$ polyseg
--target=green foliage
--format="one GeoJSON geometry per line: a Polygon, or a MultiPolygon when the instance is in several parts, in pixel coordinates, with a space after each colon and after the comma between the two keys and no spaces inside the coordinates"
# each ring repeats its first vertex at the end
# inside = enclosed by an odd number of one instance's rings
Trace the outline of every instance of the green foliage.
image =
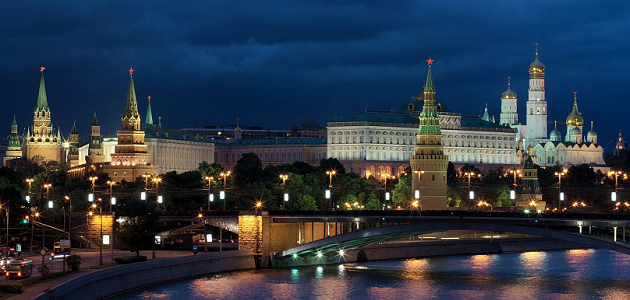
{"type": "Polygon", "coordinates": [[[514,205],[514,201],[510,198],[510,187],[506,185],[502,184],[504,185],[499,185],[495,186],[496,194],[495,200],[491,203],[493,207],[510,207],[514,205]]]}
{"type": "Polygon", "coordinates": [[[382,209],[381,204],[378,197],[377,197],[375,193],[371,193],[367,200],[367,202],[365,205],[365,209],[368,210],[377,210],[382,209]]]}
{"type": "Polygon", "coordinates": [[[258,156],[254,153],[244,153],[241,157],[237,162],[233,170],[232,175],[232,181],[235,186],[239,187],[243,187],[247,186],[247,184],[259,181],[263,179],[265,175],[264,171],[262,167],[262,163],[258,156]]]}
{"type": "Polygon", "coordinates": [[[197,170],[200,174],[202,179],[206,180],[205,179],[206,176],[215,178],[215,181],[219,179],[221,173],[225,171],[223,167],[220,164],[216,163],[209,164],[208,162],[204,161],[200,163],[197,169],[197,170]]]}
{"type": "Polygon", "coordinates": [[[117,264],[128,264],[132,263],[143,262],[147,260],[147,256],[142,256],[136,255],[138,256],[129,256],[119,257],[115,257],[114,260],[117,264]]]}
{"type": "Polygon", "coordinates": [[[447,206],[450,207],[461,207],[462,195],[459,189],[456,187],[449,185],[447,188],[447,206]]]}
{"type": "Polygon", "coordinates": [[[21,293],[22,285],[21,283],[13,282],[2,282],[4,283],[0,283],[0,293],[18,294],[21,293]]]}
{"type": "Polygon", "coordinates": [[[398,179],[398,183],[396,183],[392,192],[392,199],[393,203],[406,207],[411,201],[412,177],[412,173],[408,173],[402,176],[398,179]]]}
{"type": "Polygon", "coordinates": [[[73,271],[78,271],[81,264],[81,257],[78,255],[74,254],[67,257],[66,257],[65,261],[69,269],[73,271]]]}
{"type": "Polygon", "coordinates": [[[307,194],[301,194],[303,195],[298,195],[297,199],[292,204],[291,208],[295,210],[317,210],[316,199],[311,196],[307,194]]]}

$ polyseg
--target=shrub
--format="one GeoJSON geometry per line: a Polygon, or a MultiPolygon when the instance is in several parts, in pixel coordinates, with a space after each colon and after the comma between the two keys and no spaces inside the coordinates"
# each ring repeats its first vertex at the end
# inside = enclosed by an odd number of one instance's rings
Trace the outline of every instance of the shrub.
{"type": "Polygon", "coordinates": [[[65,260],[67,265],[70,270],[74,271],[78,271],[81,263],[81,257],[78,255],[72,254],[74,255],[67,256],[65,260]]]}
{"type": "Polygon", "coordinates": [[[0,293],[8,293],[17,294],[21,292],[22,285],[20,283],[10,282],[6,282],[4,283],[0,283],[0,293]]]}
{"type": "Polygon", "coordinates": [[[147,260],[147,257],[145,256],[126,256],[124,257],[118,257],[114,258],[114,261],[119,264],[126,264],[139,262],[143,262],[147,260]]]}

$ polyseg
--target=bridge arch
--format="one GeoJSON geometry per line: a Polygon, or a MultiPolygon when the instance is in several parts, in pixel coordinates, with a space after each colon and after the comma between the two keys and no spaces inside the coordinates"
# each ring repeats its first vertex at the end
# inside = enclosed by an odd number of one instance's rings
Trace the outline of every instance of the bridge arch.
{"type": "Polygon", "coordinates": [[[539,224],[533,225],[512,224],[501,222],[485,222],[478,219],[470,218],[468,219],[434,220],[411,224],[381,227],[361,230],[329,237],[283,251],[273,256],[273,264],[282,266],[301,265],[334,263],[339,260],[339,255],[345,251],[358,249],[372,244],[394,240],[414,235],[424,234],[439,231],[462,230],[472,230],[519,233],[564,241],[582,245],[586,248],[597,248],[606,249],[630,255],[630,246],[591,235],[584,235],[563,230],[564,227],[550,227],[539,224]]]}

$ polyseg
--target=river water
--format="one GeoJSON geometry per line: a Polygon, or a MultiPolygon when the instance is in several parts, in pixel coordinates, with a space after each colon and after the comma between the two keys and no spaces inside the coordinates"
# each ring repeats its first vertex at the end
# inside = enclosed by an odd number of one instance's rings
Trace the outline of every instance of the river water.
{"type": "Polygon", "coordinates": [[[630,299],[630,256],[606,250],[573,250],[569,251],[536,252],[444,257],[371,262],[334,266],[255,270],[224,273],[153,286],[117,296],[116,300],[129,299],[358,299],[362,300],[373,299],[511,299],[630,299]]]}

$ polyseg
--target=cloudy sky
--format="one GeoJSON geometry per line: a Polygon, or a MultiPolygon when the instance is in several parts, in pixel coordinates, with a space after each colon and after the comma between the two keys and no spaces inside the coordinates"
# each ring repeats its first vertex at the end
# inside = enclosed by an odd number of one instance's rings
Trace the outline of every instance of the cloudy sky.
{"type": "Polygon", "coordinates": [[[2,53],[0,79],[0,135],[8,135],[12,116],[16,115],[21,130],[32,123],[32,112],[36,104],[40,77],[39,67],[44,65],[47,91],[54,124],[67,137],[74,120],[82,137],[88,137],[92,114],[96,111],[104,134],[113,134],[120,123],[129,79],[127,70],[132,67],[141,116],[146,114],[147,96],[151,95],[154,119],[161,115],[164,128],[233,124],[238,116],[242,125],[258,125],[273,129],[287,129],[305,117],[314,117],[321,124],[365,110],[394,110],[421,91],[427,70],[426,59],[435,59],[433,71],[438,100],[464,116],[482,115],[485,102],[498,121],[500,111],[500,94],[506,90],[506,76],[512,76],[512,88],[519,97],[519,121],[525,123],[524,112],[528,86],[528,66],[534,59],[535,43],[539,43],[540,60],[546,65],[546,94],[551,132],[553,120],[565,120],[572,108],[574,89],[578,92],[579,107],[587,124],[594,120],[601,144],[610,152],[609,140],[617,137],[619,127],[630,138],[628,123],[630,79],[630,2],[620,1],[603,6],[597,1],[337,1],[141,1],[32,1],[3,2],[0,12],[0,48],[2,53]]]}

